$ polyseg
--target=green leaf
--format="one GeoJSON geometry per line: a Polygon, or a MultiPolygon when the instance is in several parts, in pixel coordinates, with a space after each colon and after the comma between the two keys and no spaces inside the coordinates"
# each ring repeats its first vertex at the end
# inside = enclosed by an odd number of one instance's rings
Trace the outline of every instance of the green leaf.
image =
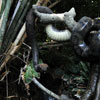
{"type": "Polygon", "coordinates": [[[39,73],[36,72],[33,66],[32,62],[28,65],[27,65],[25,74],[24,75],[25,82],[28,84],[31,83],[31,82],[34,77],[39,78],[40,77],[39,73]]]}

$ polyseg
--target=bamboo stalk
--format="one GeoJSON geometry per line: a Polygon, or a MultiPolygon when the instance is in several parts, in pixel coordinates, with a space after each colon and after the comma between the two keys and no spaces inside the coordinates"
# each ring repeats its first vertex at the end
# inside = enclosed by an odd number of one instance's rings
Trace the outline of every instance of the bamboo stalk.
{"type": "Polygon", "coordinates": [[[11,42],[12,42],[12,40],[15,36],[15,34],[13,34],[14,28],[15,28],[20,17],[24,8],[26,5],[28,0],[22,0],[21,5],[18,10],[14,19],[10,27],[7,31],[4,37],[3,42],[1,48],[1,52],[0,53],[3,53],[11,42]]]}
{"type": "MultiPolygon", "coordinates": [[[[10,33],[9,35],[8,31],[5,37],[7,38],[8,37],[9,37],[8,41],[5,41],[5,38],[4,40],[5,44],[7,42],[8,46],[7,44],[6,47],[3,46],[0,51],[1,55],[4,51],[5,50],[6,50],[5,53],[6,54],[7,53],[7,49],[10,45],[12,41],[11,41],[15,36],[16,32],[15,34],[14,30],[11,31],[13,31],[12,35],[13,34],[12,38],[10,33]],[[9,45],[8,43],[9,41],[9,45]],[[7,36],[7,35],[8,35],[9,36],[7,36]]],[[[28,7],[26,6],[23,12],[24,14],[24,15],[21,16],[21,20],[19,20],[16,24],[17,24],[17,28],[18,30],[19,26],[18,25],[21,24],[21,22],[19,21],[22,21],[25,14],[27,9],[28,9],[30,3],[28,3],[27,2],[28,7]],[[20,24],[18,24],[18,23],[19,23],[20,24]]],[[[0,66],[2,64],[5,58],[5,55],[0,59],[0,66]]],[[[17,11],[16,16],[17,18],[18,13],[17,11]]],[[[30,0],[28,1],[30,2],[30,0]]],[[[21,4],[23,4],[22,2],[21,4]]],[[[21,9],[20,7],[19,9],[21,9]]],[[[17,30],[15,31],[17,32],[17,30]]],[[[31,0],[31,1],[32,1],[33,0],[31,0]]],[[[15,18],[14,19],[15,21],[15,18]]],[[[13,23],[12,22],[12,24],[13,24],[13,23]]],[[[15,29],[16,29],[16,28],[15,27],[15,29]]]]}
{"type": "Polygon", "coordinates": [[[0,21],[0,28],[3,20],[4,13],[3,11],[0,21]]]}
{"type": "MultiPolygon", "coordinates": [[[[24,34],[25,33],[26,27],[25,26],[26,26],[26,23],[24,23],[14,43],[14,46],[16,46],[18,43],[20,43],[21,40],[24,40],[26,38],[26,34],[24,34]],[[22,38],[22,39],[21,39],[22,38]]],[[[10,49],[8,50],[9,53],[8,52],[5,59],[3,58],[3,60],[1,61],[0,71],[2,71],[3,68],[4,68],[5,64],[11,59],[11,56],[10,53],[11,53],[11,50],[13,50],[12,46],[10,48],[12,48],[12,49],[10,49]],[[9,57],[10,56],[10,57],[9,57]]],[[[14,50],[14,52],[12,51],[14,55],[15,52],[16,52],[17,49],[16,50],[14,50]]],[[[38,5],[39,2],[40,0],[38,0],[37,4],[36,5],[38,5]]],[[[21,45],[19,46],[20,47],[21,45]]]]}
{"type": "Polygon", "coordinates": [[[2,15],[5,8],[6,2],[6,0],[0,0],[0,19],[2,15]]]}
{"type": "MultiPolygon", "coordinates": [[[[2,46],[0,50],[0,54],[3,54],[4,52],[5,51],[5,53],[7,53],[7,48],[9,47],[14,37],[15,37],[16,34],[15,33],[13,34],[14,31],[14,27],[13,26],[16,26],[19,18],[17,18],[17,16],[20,17],[21,14],[24,8],[24,7],[27,4],[27,0],[23,0],[21,1],[21,6],[19,8],[14,19],[13,19],[14,21],[12,22],[11,27],[8,29],[8,31],[7,31],[3,40],[4,42],[2,43],[2,46]],[[22,1],[24,1],[22,2],[22,1]],[[22,9],[23,8],[23,9],[22,9]],[[6,51],[5,50],[6,50],[6,51]]],[[[3,63],[3,61],[5,59],[5,56],[4,56],[0,59],[0,66],[3,63]]],[[[27,9],[25,8],[25,9],[27,9]]]]}
{"type": "MultiPolygon", "coordinates": [[[[14,11],[14,13],[10,22],[9,27],[10,27],[14,19],[19,8],[21,4],[22,0],[19,0],[16,7],[14,11]]],[[[9,29],[9,28],[8,27],[8,29],[9,29]]]]}
{"type": "Polygon", "coordinates": [[[21,24],[23,19],[25,16],[30,5],[32,1],[32,0],[28,2],[24,10],[22,15],[18,21],[13,33],[14,34],[16,34],[21,24]]]}
{"type": "Polygon", "coordinates": [[[0,30],[0,48],[3,40],[4,32],[5,34],[6,24],[7,22],[10,9],[11,8],[12,0],[7,0],[6,6],[4,12],[4,14],[3,18],[0,30]]]}
{"type": "Polygon", "coordinates": [[[26,35],[24,35],[25,31],[25,24],[24,24],[22,29],[20,31],[17,37],[12,45],[6,55],[6,57],[1,66],[0,65],[0,70],[1,72],[7,62],[11,59],[12,56],[10,55],[13,55],[20,47],[22,43],[26,37],[26,35]],[[22,39],[20,38],[25,37],[22,39]]]}

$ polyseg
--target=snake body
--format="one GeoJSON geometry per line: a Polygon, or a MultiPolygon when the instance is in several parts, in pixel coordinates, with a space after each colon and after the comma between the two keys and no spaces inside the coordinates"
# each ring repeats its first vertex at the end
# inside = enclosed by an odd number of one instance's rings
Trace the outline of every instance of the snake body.
{"type": "Polygon", "coordinates": [[[70,40],[71,36],[71,33],[68,29],[64,30],[58,30],[55,28],[50,24],[51,25],[47,25],[46,28],[46,30],[47,36],[54,40],[59,41],[63,41],[70,40]]]}
{"type": "Polygon", "coordinates": [[[73,28],[71,40],[75,51],[78,56],[82,58],[86,61],[92,62],[95,63],[99,62],[100,58],[100,26],[99,22],[100,24],[100,19],[98,18],[97,18],[93,20],[91,18],[84,16],[86,17],[83,17],[78,21],[77,26],[76,24],[74,28],[73,28]]]}
{"type": "MultiPolygon", "coordinates": [[[[30,45],[31,43],[32,49],[32,53],[33,59],[32,57],[33,61],[33,64],[35,68],[36,71],[40,70],[39,69],[39,63],[38,65],[39,59],[38,48],[36,38],[35,25],[35,21],[36,17],[34,13],[34,9],[30,9],[30,10],[27,15],[26,18],[26,29],[27,37],[29,41],[30,45]]],[[[51,11],[48,7],[40,6],[35,6],[38,11],[42,13],[47,13],[51,14],[52,13],[52,9],[51,11]]]]}
{"type": "MultiPolygon", "coordinates": [[[[72,33],[71,40],[75,51],[77,55],[84,59],[86,60],[84,61],[95,62],[97,63],[100,59],[100,18],[95,18],[94,20],[89,17],[85,17],[87,16],[83,17],[77,22],[77,23],[74,27],[72,31],[72,33]],[[93,30],[94,32],[92,35],[93,30]]],[[[36,71],[38,68],[38,59],[39,55],[38,54],[38,50],[36,38],[35,25],[35,21],[36,15],[35,17],[34,9],[31,9],[27,15],[26,20],[26,30],[28,38],[32,45],[32,51],[33,59],[33,63],[35,67],[36,71]]],[[[51,14],[53,13],[52,10],[51,11],[48,7],[38,6],[34,6],[36,10],[40,12],[41,13],[46,13],[51,14]]],[[[58,38],[57,36],[59,35],[59,37],[60,37],[60,34],[61,36],[60,32],[57,33],[59,33],[58,35],[53,34],[55,33],[49,32],[50,34],[48,35],[52,36],[50,35],[54,36],[52,38],[56,39],[58,38]]],[[[61,33],[67,33],[69,32],[63,32],[61,31],[61,33]]],[[[64,37],[66,36],[62,37],[62,38],[66,38],[64,37]]],[[[59,38],[59,40],[61,39],[59,38]]],[[[70,39],[70,36],[69,37],[70,39]]]]}

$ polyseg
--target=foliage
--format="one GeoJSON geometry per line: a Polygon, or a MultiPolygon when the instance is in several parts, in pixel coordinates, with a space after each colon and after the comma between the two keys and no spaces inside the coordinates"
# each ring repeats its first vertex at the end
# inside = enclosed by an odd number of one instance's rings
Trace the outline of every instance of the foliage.
{"type": "Polygon", "coordinates": [[[39,78],[39,75],[35,70],[32,62],[29,63],[31,64],[28,64],[26,68],[26,72],[24,74],[25,83],[30,84],[28,83],[32,83],[31,82],[34,77],[39,78]]]}
{"type": "MultiPolygon", "coordinates": [[[[34,66],[32,62],[32,60],[26,67],[24,75],[25,83],[28,84],[32,82],[32,79],[36,77],[36,78],[40,78],[40,74],[39,73],[35,71],[34,66]]],[[[39,64],[42,64],[43,63],[42,59],[39,59],[39,64]]]]}
{"type": "Polygon", "coordinates": [[[89,80],[89,64],[85,62],[81,61],[82,60],[78,58],[75,54],[72,48],[71,49],[71,45],[69,42],[69,44],[61,46],[62,47],[52,47],[49,49],[46,48],[40,51],[41,55],[43,60],[49,64],[50,69],[54,70],[53,74],[52,72],[53,77],[57,78],[61,78],[63,81],[63,91],[66,91],[68,95],[69,94],[75,96],[79,95],[79,96],[85,91],[87,83],[85,82],[89,80]],[[48,59],[45,59],[46,58],[48,59]]]}

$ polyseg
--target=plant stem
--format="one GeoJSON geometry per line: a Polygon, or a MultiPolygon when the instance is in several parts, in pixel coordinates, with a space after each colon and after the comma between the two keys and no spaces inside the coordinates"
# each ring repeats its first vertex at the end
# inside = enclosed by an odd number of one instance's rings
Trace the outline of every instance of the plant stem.
{"type": "Polygon", "coordinates": [[[43,86],[43,85],[38,82],[36,78],[34,78],[32,79],[35,85],[36,85],[42,90],[51,96],[57,99],[57,100],[61,100],[60,96],[57,95],[43,86]]]}

